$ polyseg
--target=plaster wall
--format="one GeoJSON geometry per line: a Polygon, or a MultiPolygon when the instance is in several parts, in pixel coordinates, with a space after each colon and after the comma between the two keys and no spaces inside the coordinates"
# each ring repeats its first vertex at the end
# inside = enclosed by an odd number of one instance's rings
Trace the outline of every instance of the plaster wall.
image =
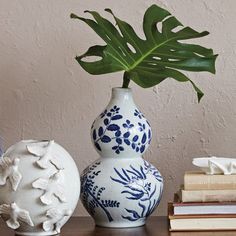
{"type": "MultiPolygon", "coordinates": [[[[102,43],[101,39],[84,24],[69,18],[71,11],[82,16],[84,10],[89,9],[101,12],[108,7],[112,8],[116,15],[130,22],[142,36],[142,17],[146,8],[154,3],[166,8],[171,12],[183,23],[191,26],[197,30],[208,30],[211,34],[201,40],[201,44],[214,49],[220,55],[217,61],[217,72],[215,76],[208,73],[187,73],[199,86],[206,93],[201,103],[197,103],[196,95],[189,83],[179,84],[170,79],[151,89],[142,89],[132,83],[133,92],[135,100],[152,125],[153,131],[153,141],[144,157],[158,167],[165,179],[165,188],[162,202],[155,214],[166,215],[167,201],[172,200],[174,192],[178,190],[179,186],[183,181],[184,171],[192,169],[191,161],[193,157],[213,155],[236,157],[236,33],[235,0],[147,0],[143,1],[139,0],[109,0],[88,0],[84,1],[74,0],[10,0],[0,0],[0,134],[5,148],[21,139],[54,139],[68,150],[74,158],[80,171],[98,157],[90,142],[89,130],[94,118],[101,112],[109,100],[111,87],[121,86],[122,73],[117,73],[93,77],[81,69],[74,59],[75,55],[81,54],[91,45],[102,43]]],[[[85,211],[79,203],[75,215],[86,215],[85,211]]]]}

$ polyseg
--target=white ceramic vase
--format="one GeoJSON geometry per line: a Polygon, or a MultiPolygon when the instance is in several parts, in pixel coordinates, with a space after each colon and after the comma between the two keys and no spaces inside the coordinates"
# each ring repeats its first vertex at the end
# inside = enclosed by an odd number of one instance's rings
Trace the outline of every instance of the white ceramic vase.
{"type": "Polygon", "coordinates": [[[100,158],[85,169],[82,174],[81,179],[81,199],[84,206],[95,221],[96,225],[107,227],[135,227],[144,225],[147,217],[153,212],[160,202],[163,186],[163,180],[161,174],[156,168],[141,157],[148,147],[150,143],[152,134],[150,125],[143,115],[134,104],[131,89],[113,88],[110,102],[103,113],[101,113],[94,122],[91,129],[91,134],[94,145],[100,156],[100,158]]]}
{"type": "Polygon", "coordinates": [[[75,163],[69,153],[61,146],[53,141],[47,141],[23,140],[10,147],[0,159],[0,212],[2,217],[10,228],[14,229],[18,235],[51,235],[60,233],[61,228],[71,216],[78,202],[80,191],[80,177],[75,163]]]}

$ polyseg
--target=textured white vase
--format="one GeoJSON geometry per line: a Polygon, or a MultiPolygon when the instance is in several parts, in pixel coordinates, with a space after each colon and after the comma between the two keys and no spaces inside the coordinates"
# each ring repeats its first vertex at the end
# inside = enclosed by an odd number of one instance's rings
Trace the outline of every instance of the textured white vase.
{"type": "Polygon", "coordinates": [[[69,153],[61,146],[53,141],[49,141],[23,140],[10,147],[0,159],[0,212],[2,217],[6,222],[9,227],[15,230],[18,235],[51,235],[60,233],[61,227],[65,224],[72,214],[78,202],[80,191],[80,177],[75,163],[69,153]]]}
{"type": "Polygon", "coordinates": [[[161,174],[156,168],[141,157],[148,147],[151,140],[151,128],[144,116],[138,109],[134,103],[130,89],[117,88],[113,88],[110,102],[103,113],[99,115],[92,125],[91,132],[92,140],[96,149],[101,157],[84,170],[81,177],[81,199],[89,214],[94,218],[96,225],[107,227],[134,227],[144,225],[147,217],[153,212],[160,202],[163,186],[163,180],[161,174]]]}

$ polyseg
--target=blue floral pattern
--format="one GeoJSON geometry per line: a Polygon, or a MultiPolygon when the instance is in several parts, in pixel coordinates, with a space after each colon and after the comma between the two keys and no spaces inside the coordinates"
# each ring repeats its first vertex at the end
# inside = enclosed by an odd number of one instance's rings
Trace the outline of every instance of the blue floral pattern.
{"type": "Polygon", "coordinates": [[[122,218],[126,219],[130,221],[136,221],[142,218],[148,217],[155,209],[158,205],[161,199],[162,193],[163,184],[163,180],[161,175],[157,169],[146,161],[144,161],[144,167],[141,165],[139,169],[135,168],[131,165],[126,169],[122,168],[119,172],[116,167],[114,169],[118,177],[111,177],[112,180],[124,186],[124,190],[120,194],[125,194],[127,199],[136,201],[140,211],[138,211],[131,209],[125,208],[127,215],[122,215],[122,218]],[[153,175],[160,184],[152,186],[153,183],[149,182],[147,177],[149,174],[153,175]],[[157,199],[156,196],[157,186],[159,186],[159,196],[157,199]]]}
{"type": "Polygon", "coordinates": [[[134,151],[141,154],[145,151],[147,146],[150,144],[152,136],[150,125],[143,115],[139,110],[135,109],[133,113],[134,117],[137,117],[139,121],[137,123],[133,123],[128,119],[124,119],[119,106],[115,105],[110,109],[107,109],[101,113],[99,117],[102,121],[102,125],[96,128],[93,123],[91,130],[92,138],[95,146],[98,151],[102,152],[102,148],[104,144],[113,142],[111,148],[115,154],[119,154],[124,151],[128,146],[134,151]],[[137,132],[132,132],[135,130],[137,132]]]}
{"type": "Polygon", "coordinates": [[[96,212],[96,208],[101,208],[99,209],[103,210],[106,215],[109,222],[113,221],[113,218],[107,208],[115,208],[113,207],[119,208],[120,202],[119,202],[115,200],[106,199],[102,198],[102,196],[103,192],[107,189],[104,187],[99,187],[99,186],[95,184],[95,178],[102,172],[95,169],[102,163],[100,162],[96,162],[93,164],[85,169],[81,177],[81,199],[84,206],[90,215],[93,216],[96,212]]]}
{"type": "Polygon", "coordinates": [[[134,116],[136,116],[140,119],[144,118],[144,115],[137,109],[135,109],[134,114],[134,116]]]}
{"type": "MultiPolygon", "coordinates": [[[[127,168],[113,168],[116,176],[110,176],[111,180],[123,186],[120,193],[129,201],[136,201],[134,209],[132,208],[126,203],[125,212],[126,210],[127,214],[120,213],[122,218],[129,221],[135,221],[147,218],[155,209],[158,205],[161,199],[162,193],[163,183],[163,179],[160,173],[154,166],[147,162],[148,161],[143,160],[144,164],[139,166],[138,168],[131,165],[127,168]],[[151,175],[152,179],[149,179],[151,175]],[[154,182],[153,179],[157,179],[154,182]]],[[[96,177],[97,177],[101,174],[101,170],[98,168],[102,161],[98,161],[85,169],[81,177],[81,199],[84,206],[87,210],[91,216],[95,216],[97,208],[105,214],[108,222],[112,222],[113,218],[111,212],[107,209],[112,208],[120,208],[121,204],[118,200],[114,199],[108,199],[106,195],[102,194],[106,192],[106,187],[97,185],[96,177]]],[[[121,209],[118,211],[123,212],[123,210],[121,209]]]]}

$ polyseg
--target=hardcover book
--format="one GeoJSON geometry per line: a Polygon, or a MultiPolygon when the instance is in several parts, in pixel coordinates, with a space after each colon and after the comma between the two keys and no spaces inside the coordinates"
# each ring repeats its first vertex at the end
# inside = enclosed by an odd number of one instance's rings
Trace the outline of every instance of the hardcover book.
{"type": "Polygon", "coordinates": [[[225,202],[227,201],[232,202],[236,202],[236,190],[186,190],[181,190],[180,197],[180,198],[182,201],[183,202],[225,202]]]}
{"type": "Polygon", "coordinates": [[[174,215],[173,212],[173,203],[169,203],[168,206],[169,217],[170,227],[169,231],[203,231],[210,230],[208,231],[217,230],[236,230],[236,215],[223,215],[219,214],[211,215],[174,215]]]}
{"type": "Polygon", "coordinates": [[[185,172],[184,179],[184,190],[231,190],[235,189],[236,191],[236,175],[207,175],[203,172],[197,171],[188,171],[190,172],[185,172]]]}
{"type": "Polygon", "coordinates": [[[215,215],[224,214],[222,215],[236,214],[236,202],[224,202],[202,203],[183,203],[179,202],[181,203],[173,203],[173,214],[176,215],[215,215]]]}

